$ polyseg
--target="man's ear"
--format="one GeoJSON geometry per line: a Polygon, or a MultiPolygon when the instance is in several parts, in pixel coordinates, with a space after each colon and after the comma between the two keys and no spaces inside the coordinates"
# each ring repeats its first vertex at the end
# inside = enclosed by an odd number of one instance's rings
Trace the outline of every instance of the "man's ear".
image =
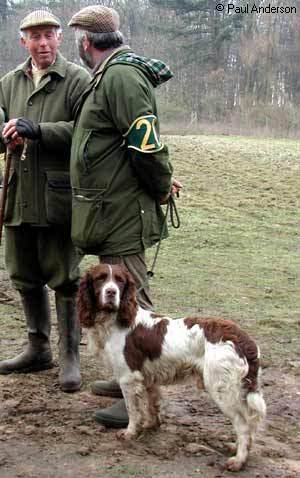
{"type": "Polygon", "coordinates": [[[27,50],[27,42],[25,38],[23,37],[21,37],[20,40],[20,44],[26,48],[27,50]]]}
{"type": "Polygon", "coordinates": [[[61,32],[57,34],[59,35],[57,37],[58,41],[58,45],[60,46],[62,42],[63,38],[63,33],[61,32]]]}
{"type": "Polygon", "coordinates": [[[89,49],[90,45],[90,42],[86,36],[85,34],[83,37],[82,45],[85,52],[89,49]]]}

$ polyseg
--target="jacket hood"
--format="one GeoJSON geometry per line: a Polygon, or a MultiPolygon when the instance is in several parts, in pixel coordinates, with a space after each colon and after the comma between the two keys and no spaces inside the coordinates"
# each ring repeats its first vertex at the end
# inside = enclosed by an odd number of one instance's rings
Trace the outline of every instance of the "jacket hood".
{"type": "Polygon", "coordinates": [[[169,68],[163,61],[149,58],[137,55],[130,51],[128,52],[123,52],[114,58],[109,64],[109,66],[115,64],[129,64],[136,67],[141,69],[147,76],[154,86],[155,87],[159,86],[173,77],[173,73],[169,68]]]}

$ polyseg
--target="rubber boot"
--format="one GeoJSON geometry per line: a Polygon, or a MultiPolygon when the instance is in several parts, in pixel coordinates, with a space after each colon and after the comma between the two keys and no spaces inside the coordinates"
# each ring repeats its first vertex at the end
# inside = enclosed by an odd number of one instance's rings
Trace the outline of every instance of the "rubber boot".
{"type": "Polygon", "coordinates": [[[117,402],[110,407],[103,409],[97,410],[94,415],[94,419],[99,423],[107,427],[116,428],[126,428],[129,422],[128,413],[124,399],[117,402]]]}
{"type": "Polygon", "coordinates": [[[58,293],[55,294],[59,337],[59,365],[60,369],[59,376],[60,389],[65,392],[74,392],[80,390],[81,386],[81,379],[79,357],[80,329],[79,322],[77,317],[75,296],[64,296],[58,293]]]}
{"type": "Polygon", "coordinates": [[[123,398],[123,395],[121,389],[119,385],[116,381],[97,380],[92,383],[91,388],[92,393],[96,395],[111,397],[119,398],[123,398]]]}
{"type": "Polygon", "coordinates": [[[52,355],[49,342],[51,325],[50,320],[50,310],[47,289],[44,287],[34,289],[25,293],[20,293],[28,330],[28,343],[24,351],[13,359],[4,360],[0,362],[0,374],[9,374],[14,372],[25,373],[35,372],[48,369],[53,367],[52,355]]]}

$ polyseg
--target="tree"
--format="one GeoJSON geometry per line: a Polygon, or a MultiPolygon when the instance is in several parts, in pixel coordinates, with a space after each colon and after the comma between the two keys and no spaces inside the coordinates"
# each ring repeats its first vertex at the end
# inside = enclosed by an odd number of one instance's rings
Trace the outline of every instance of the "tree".
{"type": "Polygon", "coordinates": [[[0,19],[3,23],[6,22],[8,13],[8,0],[0,0],[0,19]]]}
{"type": "Polygon", "coordinates": [[[242,15],[239,13],[226,14],[226,7],[230,0],[226,0],[221,3],[225,6],[224,11],[217,11],[215,2],[209,0],[150,0],[150,3],[162,9],[166,9],[174,13],[174,16],[169,17],[171,21],[169,23],[168,28],[162,27],[162,31],[164,30],[172,36],[173,40],[177,37],[182,38],[182,47],[185,58],[185,64],[197,61],[208,69],[215,70],[225,66],[226,60],[226,54],[228,43],[233,41],[236,36],[238,31],[242,24],[242,15]],[[173,21],[176,19],[180,21],[173,21]]]}

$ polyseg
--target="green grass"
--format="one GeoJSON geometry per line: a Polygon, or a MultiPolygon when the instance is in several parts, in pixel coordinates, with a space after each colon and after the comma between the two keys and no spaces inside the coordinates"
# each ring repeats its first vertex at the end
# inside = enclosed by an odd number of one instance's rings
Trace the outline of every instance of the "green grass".
{"type": "MultiPolygon", "coordinates": [[[[221,136],[169,136],[164,139],[169,146],[176,177],[183,182],[184,187],[177,204],[182,224],[180,230],[170,229],[170,238],[162,242],[154,277],[151,284],[156,310],[176,316],[196,314],[207,315],[220,315],[237,320],[264,343],[266,353],[282,359],[289,354],[293,358],[300,350],[295,337],[299,336],[300,312],[300,153],[299,142],[290,140],[276,140],[221,136]]],[[[89,255],[82,263],[82,270],[97,260],[89,255]]],[[[147,251],[149,266],[156,248],[147,251]]],[[[4,312],[11,313],[7,305],[4,312]]]]}
{"type": "Polygon", "coordinates": [[[293,354],[299,352],[299,344],[295,340],[300,323],[300,202],[300,186],[299,182],[300,156],[299,144],[295,141],[212,136],[174,137],[165,138],[170,146],[176,176],[184,183],[184,189],[177,203],[181,218],[182,226],[179,230],[170,230],[171,237],[162,244],[155,276],[152,281],[152,289],[158,309],[174,315],[198,314],[221,315],[235,319],[253,333],[272,341],[279,355],[284,356],[288,346],[293,354]]]}

